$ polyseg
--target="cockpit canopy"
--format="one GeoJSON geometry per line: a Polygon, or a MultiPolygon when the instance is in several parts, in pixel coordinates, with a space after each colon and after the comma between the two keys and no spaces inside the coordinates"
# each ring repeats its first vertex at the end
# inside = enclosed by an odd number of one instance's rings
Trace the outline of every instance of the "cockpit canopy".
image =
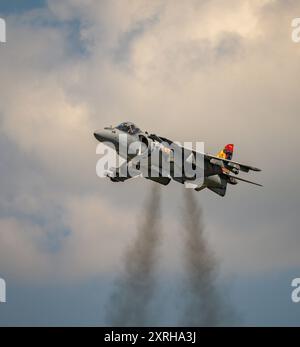
{"type": "Polygon", "coordinates": [[[142,131],[134,124],[130,122],[124,122],[122,123],[115,128],[121,131],[125,132],[131,135],[134,135],[142,131]]]}

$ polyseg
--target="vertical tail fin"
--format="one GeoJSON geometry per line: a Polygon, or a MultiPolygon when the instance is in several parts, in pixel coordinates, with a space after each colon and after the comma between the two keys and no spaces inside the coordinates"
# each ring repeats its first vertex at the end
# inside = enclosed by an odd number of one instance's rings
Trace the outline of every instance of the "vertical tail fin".
{"type": "Polygon", "coordinates": [[[231,160],[233,155],[234,148],[234,144],[227,144],[217,155],[217,157],[224,159],[231,160]]]}

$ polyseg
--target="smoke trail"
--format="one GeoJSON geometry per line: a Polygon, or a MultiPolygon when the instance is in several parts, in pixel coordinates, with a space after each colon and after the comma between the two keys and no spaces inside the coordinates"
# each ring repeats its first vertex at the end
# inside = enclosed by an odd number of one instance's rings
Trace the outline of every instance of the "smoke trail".
{"type": "Polygon", "coordinates": [[[186,314],[184,318],[184,324],[188,326],[214,326],[219,324],[221,319],[223,309],[220,296],[219,297],[216,285],[217,263],[213,253],[209,246],[204,234],[204,228],[202,220],[202,212],[195,197],[195,192],[190,189],[184,189],[184,220],[183,220],[185,232],[185,260],[188,278],[186,296],[186,314]]]}
{"type": "Polygon", "coordinates": [[[125,255],[124,264],[124,272],[117,283],[116,290],[112,298],[108,314],[109,323],[113,326],[142,326],[146,324],[148,305],[152,297],[153,289],[154,285],[153,276],[156,259],[156,250],[159,242],[160,230],[160,187],[156,183],[151,189],[150,193],[143,208],[141,221],[138,225],[138,232],[137,237],[125,255]]]}

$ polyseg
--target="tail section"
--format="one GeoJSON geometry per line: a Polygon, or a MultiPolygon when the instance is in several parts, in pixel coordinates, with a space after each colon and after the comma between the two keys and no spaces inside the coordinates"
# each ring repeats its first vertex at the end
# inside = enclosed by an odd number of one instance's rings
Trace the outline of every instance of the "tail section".
{"type": "Polygon", "coordinates": [[[223,148],[224,149],[220,151],[217,156],[218,157],[223,159],[232,160],[234,148],[234,144],[228,144],[223,148]]]}

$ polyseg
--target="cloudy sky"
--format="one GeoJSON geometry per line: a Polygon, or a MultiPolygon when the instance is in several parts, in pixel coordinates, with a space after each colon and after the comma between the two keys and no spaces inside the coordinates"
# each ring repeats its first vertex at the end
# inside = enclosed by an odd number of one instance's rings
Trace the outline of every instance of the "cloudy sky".
{"type": "MultiPolygon", "coordinates": [[[[203,209],[207,237],[220,263],[219,285],[226,293],[239,317],[237,324],[252,325],[300,325],[300,306],[291,302],[291,280],[300,276],[299,183],[299,105],[300,45],[291,40],[291,21],[300,15],[299,0],[190,0],[186,1],[174,0],[49,0],[9,1],[0,0],[0,15],[7,23],[7,43],[0,43],[0,72],[1,80],[0,109],[0,277],[7,281],[7,304],[0,304],[0,325],[105,325],[104,309],[110,295],[112,283],[120,270],[124,251],[134,238],[141,205],[153,184],[144,180],[133,180],[121,185],[96,177],[96,142],[93,136],[94,129],[128,120],[135,122],[141,128],[178,141],[204,141],[206,151],[215,154],[227,143],[235,143],[234,159],[260,167],[264,170],[249,176],[265,185],[263,189],[243,184],[229,188],[225,199],[207,191],[195,193],[203,209]]],[[[182,185],[171,184],[163,189],[163,236],[158,274],[160,284],[153,307],[154,313],[165,304],[164,310],[155,316],[153,324],[176,325],[174,302],[180,298],[176,288],[183,275],[180,210],[183,204],[182,185]]]]}

